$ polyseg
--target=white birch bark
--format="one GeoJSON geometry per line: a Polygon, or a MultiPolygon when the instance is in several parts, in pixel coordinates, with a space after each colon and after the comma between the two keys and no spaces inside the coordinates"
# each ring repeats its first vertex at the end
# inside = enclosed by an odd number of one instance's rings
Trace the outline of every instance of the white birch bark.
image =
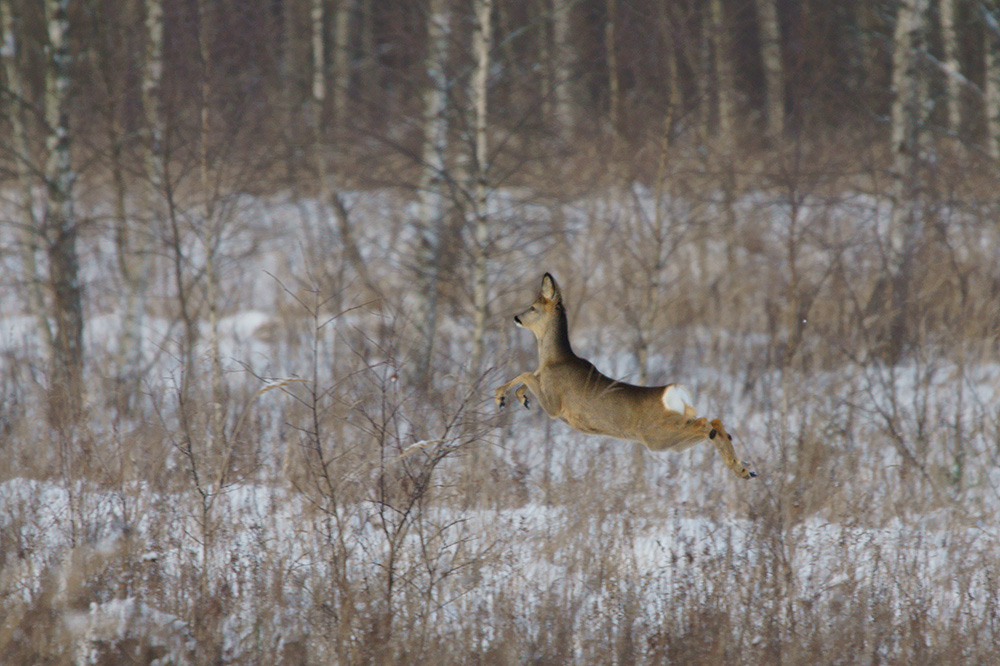
{"type": "Polygon", "coordinates": [[[983,7],[984,41],[985,45],[984,54],[985,84],[984,99],[987,130],[987,152],[994,160],[1000,160],[1000,11],[997,0],[986,0],[983,7]]]}
{"type": "Polygon", "coordinates": [[[892,206],[889,232],[888,273],[890,300],[882,305],[891,307],[885,320],[889,328],[879,333],[884,342],[882,351],[891,362],[898,360],[914,336],[909,329],[911,307],[910,288],[913,260],[922,225],[919,203],[919,180],[920,138],[925,119],[927,87],[922,79],[919,63],[924,44],[924,16],[929,0],[902,0],[898,8],[894,38],[892,82],[894,98],[891,110],[892,187],[892,206]]]}
{"type": "Polygon", "coordinates": [[[34,213],[30,156],[30,149],[24,115],[25,95],[27,89],[18,60],[19,48],[19,22],[15,19],[11,0],[0,0],[0,22],[2,26],[2,42],[0,46],[0,57],[3,61],[3,69],[9,96],[8,118],[11,124],[14,165],[19,212],[18,233],[22,270],[29,310],[34,316],[44,358],[51,360],[53,337],[47,314],[46,300],[37,263],[37,255],[41,243],[39,224],[34,213]]]}
{"type": "Polygon", "coordinates": [[[335,121],[339,127],[344,123],[346,116],[346,110],[351,78],[350,63],[350,24],[353,5],[353,0],[339,0],[334,18],[333,60],[332,64],[334,81],[333,88],[333,109],[335,121]]]}
{"type": "Polygon", "coordinates": [[[46,9],[49,40],[47,52],[45,117],[48,132],[47,141],[48,156],[45,170],[47,193],[44,229],[46,237],[49,268],[49,285],[52,295],[52,319],[55,324],[50,379],[52,383],[50,413],[54,420],[61,422],[76,419],[82,406],[83,334],[82,288],[79,279],[79,266],[76,245],[78,231],[73,202],[73,188],[75,177],[71,161],[70,102],[69,0],[46,0],[46,9]]]}
{"type": "Polygon", "coordinates": [[[731,145],[734,133],[735,93],[735,86],[731,55],[729,51],[729,26],[724,11],[721,0],[711,0],[710,5],[712,31],[713,59],[717,89],[716,103],[718,127],[718,136],[727,145],[731,145]]]}
{"type": "Polygon", "coordinates": [[[572,132],[575,124],[572,89],[572,56],[573,50],[570,38],[570,23],[573,0],[552,0],[553,50],[552,58],[553,68],[552,82],[556,131],[565,138],[572,132]]]}
{"type": "Polygon", "coordinates": [[[473,49],[475,61],[472,90],[473,105],[475,110],[475,167],[476,171],[475,194],[475,224],[474,309],[474,329],[470,368],[472,373],[478,374],[481,369],[483,354],[488,302],[487,285],[487,268],[489,243],[488,200],[488,83],[492,42],[492,21],[493,0],[475,0],[476,29],[473,38],[473,49]]]}
{"type": "Polygon", "coordinates": [[[198,43],[202,62],[200,111],[201,119],[201,185],[203,201],[203,215],[202,242],[205,255],[205,281],[209,331],[209,351],[211,366],[211,384],[212,400],[211,409],[212,455],[219,459],[225,444],[224,421],[225,391],[221,359],[219,321],[220,279],[218,267],[218,257],[223,221],[216,211],[216,188],[213,181],[210,154],[212,109],[211,86],[213,60],[211,48],[215,38],[211,12],[217,10],[212,0],[198,0],[198,43]]]}
{"type": "Polygon", "coordinates": [[[314,106],[314,112],[317,116],[314,120],[317,126],[321,126],[322,107],[325,103],[326,96],[325,67],[324,0],[312,0],[310,10],[311,41],[312,47],[312,76],[311,89],[314,106]]]}
{"type": "MultiPolygon", "coordinates": [[[[326,100],[325,59],[326,61],[325,43],[324,0],[311,0],[310,13],[311,39],[311,54],[312,74],[310,90],[310,114],[312,122],[314,158],[317,178],[317,188],[321,205],[325,206],[329,198],[329,186],[326,162],[323,118],[326,100]]],[[[325,241],[322,234],[327,225],[320,221],[315,241],[321,243],[325,241]]]]}
{"type": "Polygon", "coordinates": [[[145,0],[146,10],[145,22],[146,38],[146,47],[143,61],[141,86],[143,110],[149,135],[149,145],[145,152],[146,167],[152,190],[151,200],[159,199],[164,177],[163,152],[164,127],[162,118],[160,92],[163,69],[163,0],[145,0]]]}
{"type": "Polygon", "coordinates": [[[785,116],[784,109],[784,75],[781,48],[780,24],[777,9],[776,0],[754,0],[757,11],[761,59],[765,76],[767,133],[770,138],[774,139],[780,137],[784,131],[785,116]]]}
{"type": "Polygon", "coordinates": [[[417,325],[421,339],[417,359],[416,384],[424,388],[428,384],[437,326],[441,255],[445,223],[444,175],[448,125],[447,108],[447,82],[445,68],[451,17],[449,0],[430,0],[427,22],[427,42],[426,69],[429,79],[424,97],[424,138],[422,156],[423,165],[419,198],[419,223],[420,235],[417,261],[419,302],[416,314],[417,325]]]}
{"type": "Polygon", "coordinates": [[[926,91],[920,80],[919,54],[923,46],[923,15],[927,7],[927,0],[902,0],[898,10],[894,38],[892,82],[894,97],[891,110],[891,145],[893,156],[893,204],[889,234],[891,266],[893,273],[897,273],[916,239],[917,232],[915,183],[925,102],[923,95],[926,91]]]}
{"type": "Polygon", "coordinates": [[[947,71],[945,79],[946,93],[946,102],[948,114],[948,128],[953,137],[957,137],[960,131],[961,123],[961,98],[960,65],[958,57],[958,48],[955,27],[955,5],[954,0],[940,0],[939,10],[940,16],[940,25],[944,59],[944,65],[947,71]]]}

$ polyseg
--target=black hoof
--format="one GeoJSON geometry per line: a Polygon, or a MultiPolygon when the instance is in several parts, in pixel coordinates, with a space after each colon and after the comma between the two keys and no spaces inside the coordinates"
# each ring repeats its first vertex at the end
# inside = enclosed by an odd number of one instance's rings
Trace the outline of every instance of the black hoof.
{"type": "Polygon", "coordinates": [[[530,409],[530,405],[529,400],[526,396],[524,400],[523,399],[523,404],[525,408],[526,409],[530,409]]]}
{"type": "Polygon", "coordinates": [[[708,435],[710,439],[714,439],[716,437],[717,433],[716,429],[713,428],[708,435]]]}
{"type": "Polygon", "coordinates": [[[506,403],[506,399],[505,397],[501,397],[498,404],[498,408],[500,409],[504,408],[506,403]]]}

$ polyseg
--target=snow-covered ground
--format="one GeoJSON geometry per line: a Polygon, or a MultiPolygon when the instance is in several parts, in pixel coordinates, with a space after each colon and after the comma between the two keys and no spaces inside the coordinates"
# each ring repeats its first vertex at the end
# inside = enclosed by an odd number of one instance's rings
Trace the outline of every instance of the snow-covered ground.
{"type": "MultiPolygon", "coordinates": [[[[647,360],[650,382],[682,381],[693,389],[700,412],[723,418],[737,437],[737,450],[761,475],[750,483],[732,478],[708,445],[677,455],[636,454],[632,445],[576,434],[535,410],[494,411],[491,387],[535,363],[531,337],[509,326],[509,312],[531,300],[543,264],[565,269],[575,348],[608,374],[638,381],[628,287],[613,288],[625,267],[608,249],[622,229],[640,234],[653,214],[650,192],[640,188],[622,198],[600,195],[560,207],[561,240],[544,231],[553,210],[524,203],[516,190],[494,198],[495,214],[512,228],[498,236],[490,283],[496,298],[488,343],[492,370],[481,388],[464,378],[471,317],[453,304],[465,293],[457,276],[440,326],[438,404],[422,403],[405,386],[407,320],[412,303],[407,270],[414,241],[409,204],[388,191],[347,195],[363,257],[390,298],[368,305],[345,274],[338,236],[311,201],[241,197],[232,207],[240,213],[221,235],[218,349],[228,395],[229,450],[211,450],[203,421],[179,433],[180,327],[168,261],[154,261],[146,314],[141,325],[143,379],[133,415],[116,416],[101,382],[116,376],[123,317],[109,238],[98,233],[81,241],[87,298],[88,403],[93,421],[71,436],[24,424],[42,413],[31,387],[14,381],[42,371],[36,326],[19,291],[0,295],[0,389],[4,390],[0,451],[10,455],[0,485],[0,588],[9,617],[3,631],[24,633],[30,608],[51,609],[52,635],[68,642],[78,663],[98,661],[111,644],[141,643],[160,655],[158,663],[201,663],[206,632],[217,638],[223,663],[247,663],[307,646],[314,656],[371,640],[364,627],[388,616],[394,629],[487,652],[506,642],[539,643],[556,616],[569,628],[571,653],[586,661],[602,632],[654,643],[708,609],[729,619],[719,630],[747,649],[795,639],[797,629],[822,616],[835,623],[863,617],[904,635],[916,616],[927,624],[919,641],[954,632],[985,643],[997,639],[1000,571],[1000,468],[997,464],[1000,360],[983,354],[966,357],[931,349],[894,367],[872,361],[818,363],[805,371],[762,362],[773,340],[764,329],[737,330],[644,315],[653,335],[647,360]],[[336,481],[327,484],[308,448],[316,431],[336,481]],[[87,475],[66,464],[75,451],[89,457],[87,475]],[[55,463],[31,465],[33,451],[55,463]],[[413,491],[421,478],[429,483],[426,496],[413,491]],[[216,598],[222,619],[204,606],[216,598]]],[[[823,209],[797,208],[809,240],[795,257],[804,276],[823,273],[825,241],[853,223],[874,244],[886,215],[883,202],[855,196],[823,209]]],[[[699,261],[685,219],[706,213],[677,200],[670,205],[660,286],[717,281],[726,267],[699,261]]],[[[788,207],[761,194],[744,200],[746,233],[775,241],[742,259],[763,273],[782,274],[777,252],[789,235],[788,207]]],[[[211,366],[213,331],[203,317],[195,355],[203,369],[211,366]]],[[[204,265],[206,245],[192,234],[184,252],[193,276],[204,265]]],[[[882,657],[901,654],[891,641],[870,649],[882,657]]],[[[1,259],[11,275],[21,269],[16,251],[1,259]]],[[[722,241],[710,240],[701,251],[723,255],[722,241]]],[[[4,230],[0,244],[14,249],[17,238],[4,230]]]]}
{"type": "MultiPolygon", "coordinates": [[[[656,608],[666,599],[678,599],[677,615],[690,611],[692,599],[707,603],[774,593],[761,585],[779,585],[787,613],[809,608],[839,609],[878,604],[892,611],[883,621],[906,623],[918,606],[927,620],[982,631],[978,621],[994,610],[999,599],[994,577],[1000,549],[995,523],[956,525],[945,512],[916,521],[895,520],[877,528],[837,523],[814,517],[782,527],[736,516],[700,517],[684,503],[654,513],[641,505],[645,498],[618,492],[607,511],[535,504],[492,510],[439,509],[423,519],[436,526],[416,528],[399,549],[409,554],[396,564],[412,585],[434,590],[435,604],[420,609],[444,639],[468,617],[506,597],[514,597],[526,608],[541,607],[552,594],[588,609],[576,620],[585,624],[587,614],[614,615],[626,588],[640,607],[656,608]],[[434,581],[416,560],[430,534],[444,524],[457,533],[437,544],[429,559],[452,576],[434,581]]],[[[104,641],[140,638],[169,651],[176,663],[189,663],[195,653],[190,623],[155,608],[177,592],[143,586],[155,580],[161,586],[194,585],[201,571],[211,572],[214,586],[226,588],[234,597],[225,630],[230,660],[252,659],[259,604],[275,601],[259,587],[279,577],[286,585],[274,610],[282,616],[280,632],[284,637],[307,635],[312,586],[331,579],[328,542],[306,500],[282,488],[240,484],[225,491],[214,510],[220,523],[213,546],[202,550],[198,514],[190,496],[165,497],[141,488],[110,492],[82,485],[71,492],[60,483],[13,479],[0,484],[0,514],[7,540],[27,549],[26,557],[5,563],[2,584],[27,604],[49,585],[68,598],[86,586],[98,587],[122,565],[135,569],[126,597],[109,590],[89,590],[95,598],[85,608],[67,607],[61,618],[82,654],[104,641]]],[[[349,576],[370,583],[389,559],[389,543],[383,536],[376,505],[341,507],[341,527],[358,553],[351,558],[349,576]]],[[[740,627],[733,640],[762,641],[771,617],[754,617],[740,627]]]]}

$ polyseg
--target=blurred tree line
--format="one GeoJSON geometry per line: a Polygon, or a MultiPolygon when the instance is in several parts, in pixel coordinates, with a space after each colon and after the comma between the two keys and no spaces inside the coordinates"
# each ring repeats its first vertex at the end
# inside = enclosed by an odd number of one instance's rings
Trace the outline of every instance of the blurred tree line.
{"type": "MultiPolygon", "coordinates": [[[[579,140],[596,132],[617,134],[624,142],[644,142],[660,134],[667,119],[672,136],[726,134],[742,145],[758,145],[764,136],[859,128],[880,125],[889,139],[889,116],[894,98],[893,57],[900,17],[916,16],[914,49],[924,76],[927,122],[958,139],[995,152],[996,93],[997,15],[993,0],[856,0],[834,3],[769,0],[506,0],[492,3],[493,42],[489,83],[492,126],[518,137],[548,136],[579,140]]],[[[14,170],[11,116],[20,104],[34,136],[45,130],[42,109],[54,6],[64,6],[69,22],[71,125],[82,155],[112,141],[111,124],[129,149],[141,142],[146,120],[143,86],[153,24],[163,31],[161,108],[176,153],[198,129],[203,102],[213,110],[213,132],[242,138],[245,150],[267,151],[273,159],[293,159],[301,146],[274,138],[287,134],[309,134],[306,114],[316,111],[343,150],[370,151],[372,142],[403,153],[419,153],[432,35],[431,13],[448,14],[446,72],[449,113],[456,118],[455,133],[468,132],[476,3],[471,0],[380,2],[373,0],[189,0],[159,4],[158,0],[4,0],[5,61],[3,138],[5,178],[14,170]],[[318,75],[327,88],[322,109],[311,108],[318,75]],[[25,89],[12,88],[11,67],[18,69],[25,89]],[[321,72],[314,71],[315,49],[320,48],[321,72]]]]}

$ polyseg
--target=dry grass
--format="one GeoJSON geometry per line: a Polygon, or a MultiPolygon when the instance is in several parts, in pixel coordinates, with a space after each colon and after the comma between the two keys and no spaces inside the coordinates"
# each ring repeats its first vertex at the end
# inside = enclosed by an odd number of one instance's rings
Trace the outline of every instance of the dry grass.
{"type": "MultiPolygon", "coordinates": [[[[1000,660],[1000,543],[995,530],[1000,434],[995,388],[998,322],[995,205],[946,172],[937,181],[948,196],[928,195],[924,240],[912,278],[911,326],[900,360],[889,363],[884,353],[884,194],[877,179],[835,153],[803,155],[788,151],[727,166],[722,157],[674,158],[659,179],[645,177],[645,190],[575,181],[566,188],[591,194],[557,206],[549,193],[507,209],[490,284],[496,297],[490,339],[494,369],[471,378],[461,364],[469,349],[468,260],[459,238],[446,287],[434,387],[424,395],[408,387],[411,295],[406,243],[370,248],[384,294],[376,305],[347,272],[339,248],[294,241],[295,218],[251,228],[224,273],[229,314],[255,308],[273,317],[255,334],[227,349],[224,392],[217,393],[203,346],[192,376],[181,377],[177,325],[155,341],[162,353],[137,384],[123,383],[126,371],[94,340],[86,422],[60,431],[40,425],[45,381],[29,348],[9,344],[0,368],[0,657],[4,664],[139,663],[807,664],[987,664],[1000,660]],[[680,456],[635,455],[629,445],[576,435],[536,411],[493,411],[489,389],[532,360],[530,341],[509,328],[507,314],[529,299],[543,268],[556,272],[566,292],[577,350],[614,375],[654,382],[682,379],[696,390],[702,410],[724,417],[762,476],[750,484],[730,479],[708,446],[680,456]]],[[[387,238],[406,238],[401,216],[369,216],[387,238]]],[[[176,311],[167,288],[159,312],[176,311]]]]}

